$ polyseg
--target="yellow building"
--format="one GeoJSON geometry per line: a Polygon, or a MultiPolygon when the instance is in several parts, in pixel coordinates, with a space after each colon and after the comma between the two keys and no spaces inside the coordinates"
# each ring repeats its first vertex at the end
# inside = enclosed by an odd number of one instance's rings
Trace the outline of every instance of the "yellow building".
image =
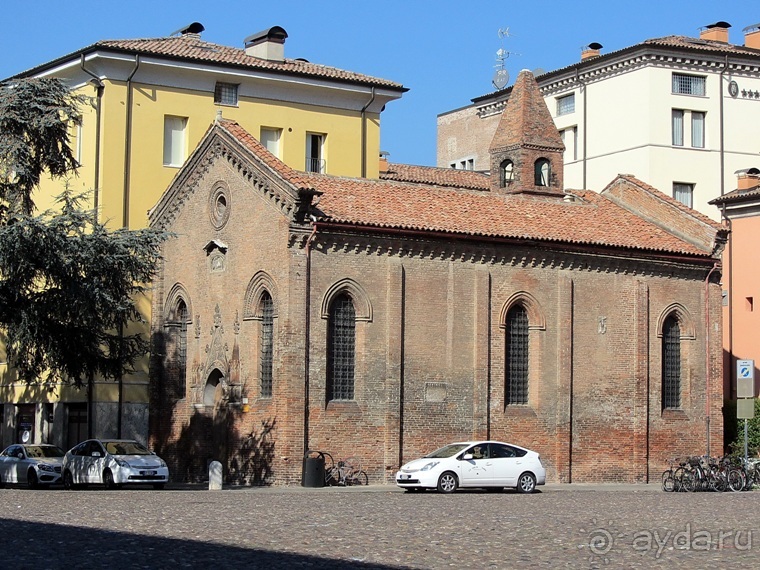
{"type": "MultiPolygon", "coordinates": [[[[380,114],[388,102],[400,98],[407,89],[401,84],[285,56],[286,30],[276,26],[245,38],[242,49],[202,41],[203,25],[194,23],[165,38],[101,41],[12,77],[56,77],[64,79],[75,91],[89,96],[90,103],[84,110],[83,124],[72,133],[72,146],[81,165],[77,176],[67,182],[76,190],[90,191],[100,219],[113,229],[124,227],[134,229],[146,227],[148,213],[218,114],[236,121],[293,169],[337,175],[375,178],[379,177],[380,114]]],[[[17,384],[0,353],[0,403],[3,446],[23,438],[55,443],[65,448],[86,437],[89,428],[97,437],[133,437],[144,441],[147,437],[148,359],[144,360],[137,374],[117,382],[96,383],[89,407],[86,391],[59,386],[17,384]]],[[[47,181],[34,198],[39,210],[47,208],[62,188],[62,181],[47,181]]],[[[140,305],[149,323],[150,299],[142,299],[140,305]]]]}

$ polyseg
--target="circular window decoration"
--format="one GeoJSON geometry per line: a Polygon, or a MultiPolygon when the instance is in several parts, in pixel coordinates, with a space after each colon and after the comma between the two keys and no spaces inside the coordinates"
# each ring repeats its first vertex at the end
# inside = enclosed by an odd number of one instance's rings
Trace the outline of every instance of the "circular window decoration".
{"type": "Polygon", "coordinates": [[[216,229],[220,229],[225,226],[229,218],[230,212],[230,205],[229,192],[227,186],[223,182],[219,182],[214,187],[211,193],[209,203],[210,213],[210,217],[212,224],[216,229]]]}

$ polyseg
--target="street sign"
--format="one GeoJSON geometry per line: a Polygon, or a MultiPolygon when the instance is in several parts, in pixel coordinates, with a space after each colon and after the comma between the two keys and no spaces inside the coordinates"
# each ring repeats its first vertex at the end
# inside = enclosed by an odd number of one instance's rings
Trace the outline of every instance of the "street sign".
{"type": "Polygon", "coordinates": [[[737,419],[750,419],[754,418],[754,398],[741,398],[737,400],[737,419]]]}
{"type": "Polygon", "coordinates": [[[737,378],[745,378],[754,379],[754,360],[737,360],[737,378]]]}
{"type": "Polygon", "coordinates": [[[737,360],[737,398],[755,398],[754,365],[754,360],[737,360]]]}

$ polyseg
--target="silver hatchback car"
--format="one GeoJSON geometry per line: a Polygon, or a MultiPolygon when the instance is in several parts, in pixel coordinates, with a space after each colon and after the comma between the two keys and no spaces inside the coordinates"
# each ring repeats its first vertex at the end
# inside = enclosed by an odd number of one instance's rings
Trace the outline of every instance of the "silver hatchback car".
{"type": "Polygon", "coordinates": [[[78,444],[67,452],[63,459],[63,484],[65,489],[72,489],[80,485],[101,484],[110,489],[115,489],[124,484],[149,484],[158,489],[162,489],[169,479],[169,471],[165,462],[154,453],[138,442],[133,440],[90,439],[78,444]]]}

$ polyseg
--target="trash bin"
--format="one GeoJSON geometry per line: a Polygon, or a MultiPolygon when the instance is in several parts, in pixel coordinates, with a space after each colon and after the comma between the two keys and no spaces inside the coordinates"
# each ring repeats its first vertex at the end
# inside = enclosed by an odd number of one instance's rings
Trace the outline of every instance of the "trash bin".
{"type": "Polygon", "coordinates": [[[302,487],[324,487],[325,481],[325,457],[323,453],[319,451],[309,450],[304,455],[302,469],[302,487]]]}

